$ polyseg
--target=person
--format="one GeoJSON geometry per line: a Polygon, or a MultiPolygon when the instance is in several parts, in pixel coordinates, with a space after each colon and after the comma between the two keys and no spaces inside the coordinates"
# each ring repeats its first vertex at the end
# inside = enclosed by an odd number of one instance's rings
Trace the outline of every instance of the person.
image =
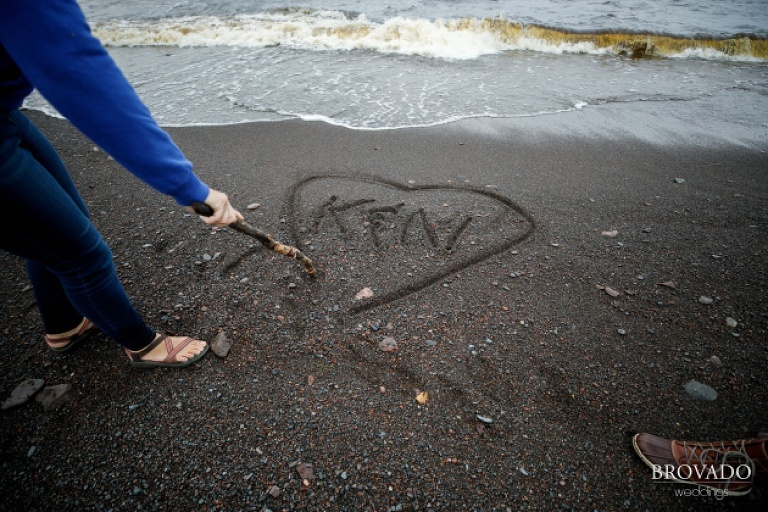
{"type": "Polygon", "coordinates": [[[195,363],[207,353],[208,343],[183,336],[166,336],[151,329],[137,313],[118,280],[111,252],[89,218],[88,211],[53,146],[20,110],[24,99],[35,87],[64,117],[130,172],[159,192],[170,196],[184,208],[198,201],[207,203],[214,211],[204,222],[221,227],[244,218],[229,202],[227,195],[206,185],[194,174],[192,165],[157,123],[98,39],[94,37],[77,0],[0,0],[0,197],[6,217],[0,225],[0,248],[24,258],[46,333],[45,341],[56,353],[70,350],[98,329],[124,347],[131,365],[139,367],[184,367],[195,363]]]}
{"type": "Polygon", "coordinates": [[[742,496],[749,493],[756,478],[764,479],[768,474],[768,434],[761,433],[755,438],[730,441],[702,442],[671,440],[647,433],[638,433],[633,438],[633,447],[638,455],[653,471],[653,480],[667,480],[680,483],[691,484],[730,496],[742,496]]]}

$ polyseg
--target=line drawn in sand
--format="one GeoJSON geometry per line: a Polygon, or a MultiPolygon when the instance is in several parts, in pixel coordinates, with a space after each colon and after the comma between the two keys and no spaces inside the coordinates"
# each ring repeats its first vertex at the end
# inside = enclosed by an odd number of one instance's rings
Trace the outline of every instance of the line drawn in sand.
{"type": "Polygon", "coordinates": [[[413,294],[468,267],[508,250],[528,239],[536,229],[532,215],[510,199],[492,190],[457,184],[429,185],[404,184],[383,178],[365,175],[317,174],[302,179],[290,189],[288,199],[288,228],[297,247],[308,246],[328,275],[333,275],[351,286],[367,282],[377,287],[375,296],[351,304],[348,311],[354,315],[413,294]]]}

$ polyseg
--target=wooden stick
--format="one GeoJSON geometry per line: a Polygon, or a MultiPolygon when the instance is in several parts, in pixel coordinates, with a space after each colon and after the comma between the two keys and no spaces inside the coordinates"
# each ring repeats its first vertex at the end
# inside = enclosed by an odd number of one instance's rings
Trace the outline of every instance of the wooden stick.
{"type": "MultiPolygon", "coordinates": [[[[298,249],[292,246],[285,245],[273,239],[271,235],[256,228],[243,221],[238,220],[228,226],[228,227],[252,237],[259,241],[263,246],[282,255],[290,257],[295,259],[302,263],[306,271],[310,275],[317,275],[318,273],[310,258],[308,257],[298,249]]],[[[213,214],[213,210],[209,205],[199,202],[195,202],[191,205],[196,214],[208,217],[213,214]]]]}

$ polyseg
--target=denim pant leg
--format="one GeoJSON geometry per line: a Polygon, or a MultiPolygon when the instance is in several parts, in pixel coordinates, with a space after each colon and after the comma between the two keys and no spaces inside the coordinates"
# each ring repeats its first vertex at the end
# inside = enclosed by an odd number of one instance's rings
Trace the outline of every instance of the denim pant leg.
{"type": "Polygon", "coordinates": [[[9,118],[17,130],[9,134],[7,119],[3,119],[0,140],[0,199],[6,212],[12,212],[7,221],[0,223],[0,248],[27,259],[30,275],[46,329],[50,333],[62,332],[72,328],[85,316],[95,323],[103,332],[122,345],[133,350],[146,346],[154,336],[154,331],[145,324],[131,304],[117,278],[111,252],[89,219],[87,211],[64,166],[48,141],[22,114],[15,112],[9,118]],[[77,320],[73,322],[73,310],[77,312],[77,320]]]}

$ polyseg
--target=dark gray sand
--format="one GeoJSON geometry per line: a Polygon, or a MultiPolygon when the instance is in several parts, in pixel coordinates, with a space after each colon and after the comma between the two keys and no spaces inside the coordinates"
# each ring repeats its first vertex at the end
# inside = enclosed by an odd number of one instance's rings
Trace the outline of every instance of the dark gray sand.
{"type": "Polygon", "coordinates": [[[211,339],[222,329],[233,346],[225,359],[211,355],[186,370],[132,370],[120,348],[100,334],[67,356],[49,352],[21,260],[0,254],[1,337],[0,400],[27,378],[45,379],[46,386],[71,383],[70,400],[51,412],[34,401],[0,412],[0,510],[314,510],[318,511],[459,510],[620,511],[766,510],[765,484],[744,498],[676,496],[690,487],[657,483],[631,448],[631,434],[642,431],[688,440],[739,439],[768,429],[768,275],[768,156],[736,147],[659,147],[632,141],[520,136],[474,132],[461,126],[377,132],[353,131],[317,123],[294,122],[169,130],[205,180],[230,194],[249,222],[304,250],[323,272],[312,281],[297,262],[264,250],[240,233],[209,228],[126,173],[65,122],[30,113],[61,152],[113,253],[119,274],[140,312],[156,329],[211,339]],[[684,388],[692,379],[716,390],[715,401],[694,400],[684,388]],[[355,299],[367,287],[372,296],[355,299]]]}

